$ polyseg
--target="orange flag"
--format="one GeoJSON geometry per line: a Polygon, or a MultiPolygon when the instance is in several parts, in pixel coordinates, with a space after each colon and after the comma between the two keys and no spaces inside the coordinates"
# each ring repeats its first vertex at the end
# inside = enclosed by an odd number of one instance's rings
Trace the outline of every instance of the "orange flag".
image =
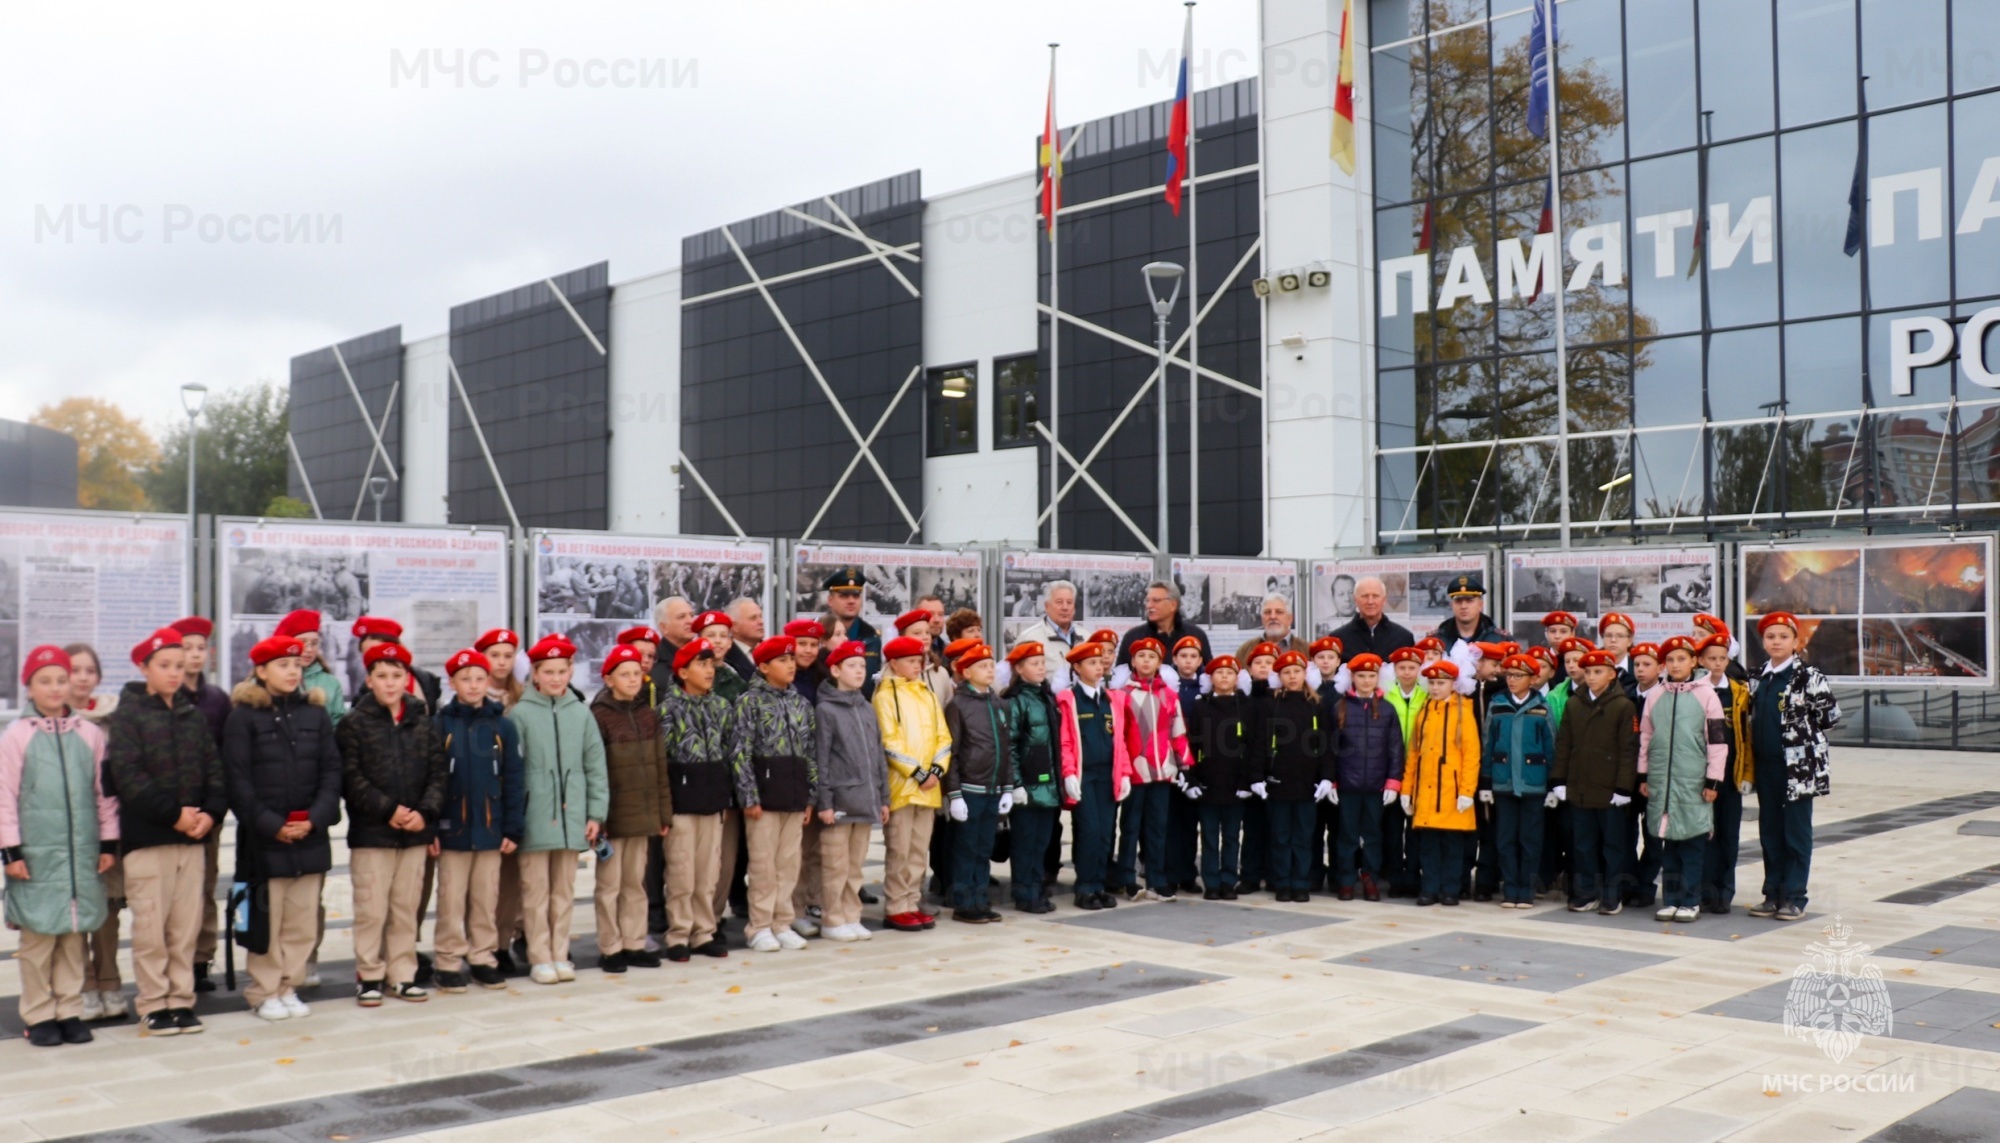
{"type": "Polygon", "coordinates": [[[1345,174],[1354,175],[1356,164],[1355,123],[1353,96],[1354,78],[1353,41],[1353,0],[1345,0],[1341,27],[1338,75],[1334,97],[1334,122],[1331,151],[1332,157],[1345,174]]]}

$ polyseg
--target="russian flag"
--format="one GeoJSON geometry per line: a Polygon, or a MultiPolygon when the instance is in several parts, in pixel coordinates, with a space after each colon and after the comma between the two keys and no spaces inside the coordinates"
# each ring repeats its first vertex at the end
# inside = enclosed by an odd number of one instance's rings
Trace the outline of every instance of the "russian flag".
{"type": "MultiPolygon", "coordinates": [[[[1553,197],[1554,179],[1545,180],[1544,198],[1536,231],[1537,235],[1554,233],[1554,208],[1553,197]]],[[[1544,267],[1542,274],[1537,277],[1534,290],[1527,300],[1530,305],[1539,299],[1545,282],[1552,281],[1562,264],[1562,253],[1558,250],[1552,267],[1544,267]]]]}
{"type": "Polygon", "coordinates": [[[1167,134],[1168,161],[1163,196],[1177,217],[1180,210],[1184,183],[1189,164],[1189,139],[1191,122],[1190,93],[1190,60],[1192,48],[1192,10],[1190,6],[1184,31],[1183,54],[1178,73],[1176,93],[1167,134]]]}

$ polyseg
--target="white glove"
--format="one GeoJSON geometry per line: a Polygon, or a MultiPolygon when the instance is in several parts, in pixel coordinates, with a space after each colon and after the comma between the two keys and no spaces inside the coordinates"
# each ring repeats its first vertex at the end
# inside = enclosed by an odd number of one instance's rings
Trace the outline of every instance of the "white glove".
{"type": "Polygon", "coordinates": [[[968,810],[964,798],[955,795],[949,802],[949,815],[952,821],[962,823],[968,819],[968,810]]]}
{"type": "Polygon", "coordinates": [[[1268,795],[1267,784],[1261,781],[1251,784],[1251,791],[1261,800],[1267,799],[1268,795]]]}
{"type": "Polygon", "coordinates": [[[1161,771],[1163,776],[1179,783],[1183,781],[1178,763],[1172,761],[1168,761],[1163,764],[1161,771]]]}
{"type": "Polygon", "coordinates": [[[1252,790],[1238,790],[1236,796],[1240,799],[1247,799],[1253,796],[1252,790]]]}
{"type": "Polygon", "coordinates": [[[1470,809],[1473,804],[1473,797],[1462,795],[1457,798],[1456,806],[1458,812],[1462,813],[1470,809]]]}
{"type": "Polygon", "coordinates": [[[1547,804],[1552,808],[1556,802],[1566,801],[1567,794],[1566,785],[1556,785],[1550,792],[1554,801],[1547,804]]]}
{"type": "Polygon", "coordinates": [[[1401,795],[1400,800],[1401,808],[1406,816],[1414,816],[1413,798],[1409,795],[1401,795]]]}
{"type": "Polygon", "coordinates": [[[1546,796],[1544,802],[1545,808],[1550,809],[1557,808],[1562,799],[1558,793],[1551,791],[1546,796]]]}
{"type": "Polygon", "coordinates": [[[1745,781],[1738,784],[1739,795],[1748,796],[1753,793],[1754,785],[1751,781],[1745,781]]]}
{"type": "Polygon", "coordinates": [[[1630,804],[1632,800],[1629,796],[1613,792],[1610,798],[1611,807],[1622,807],[1630,804]]]}
{"type": "Polygon", "coordinates": [[[1017,786],[1011,793],[1012,799],[1012,805],[1018,807],[1023,807],[1029,804],[1029,797],[1027,792],[1024,787],[1017,786]]]}
{"type": "Polygon", "coordinates": [[[1337,794],[1331,781],[1321,780],[1314,787],[1313,796],[1316,801],[1330,801],[1337,804],[1337,794]]]}
{"type": "Polygon", "coordinates": [[[1482,803],[1490,805],[1494,803],[1494,795],[1492,790],[1481,790],[1478,794],[1478,800],[1482,803]]]}
{"type": "Polygon", "coordinates": [[[1187,786],[1183,788],[1186,796],[1192,800],[1199,800],[1202,796],[1203,790],[1198,786],[1187,786]]]}
{"type": "Polygon", "coordinates": [[[1062,783],[1065,799],[1072,803],[1081,802],[1081,789],[1080,776],[1070,775],[1062,778],[1062,783]]]}
{"type": "Polygon", "coordinates": [[[1385,807],[1393,804],[1397,801],[1398,795],[1396,791],[1384,789],[1382,803],[1385,807]]]}
{"type": "Polygon", "coordinates": [[[999,814],[1004,816],[1010,813],[1014,805],[1014,796],[1011,791],[1002,794],[999,800],[997,808],[999,814]]]}
{"type": "Polygon", "coordinates": [[[1115,792],[1115,800],[1121,802],[1129,796],[1131,788],[1131,784],[1129,779],[1120,782],[1117,786],[1115,792]]]}
{"type": "Polygon", "coordinates": [[[1171,780],[1176,787],[1185,790],[1187,785],[1187,774],[1178,772],[1173,775],[1171,780]]]}

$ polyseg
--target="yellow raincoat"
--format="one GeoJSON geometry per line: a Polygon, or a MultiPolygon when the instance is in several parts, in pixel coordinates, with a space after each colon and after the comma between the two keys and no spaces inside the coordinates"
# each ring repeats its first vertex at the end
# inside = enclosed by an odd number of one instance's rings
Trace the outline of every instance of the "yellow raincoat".
{"type": "Polygon", "coordinates": [[[889,767],[889,807],[892,812],[911,805],[940,809],[943,802],[943,783],[924,791],[912,776],[916,770],[935,766],[941,774],[950,765],[951,741],[942,707],[928,683],[922,679],[908,681],[887,673],[877,682],[873,702],[889,767]]]}
{"type": "Polygon", "coordinates": [[[1476,805],[1461,812],[1457,808],[1458,796],[1477,798],[1481,746],[1472,699],[1455,694],[1445,700],[1430,699],[1417,710],[1412,741],[1407,750],[1402,792],[1412,800],[1412,828],[1472,831],[1476,828],[1476,805]]]}

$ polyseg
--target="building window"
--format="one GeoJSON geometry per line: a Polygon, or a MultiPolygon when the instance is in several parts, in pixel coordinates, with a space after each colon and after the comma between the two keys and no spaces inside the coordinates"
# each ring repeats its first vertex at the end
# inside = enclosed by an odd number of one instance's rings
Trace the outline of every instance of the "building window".
{"type": "Polygon", "coordinates": [[[928,456],[934,456],[978,452],[978,389],[976,364],[932,369],[928,379],[928,456]]]}
{"type": "Polygon", "coordinates": [[[995,418],[994,445],[995,449],[1033,446],[1037,439],[1035,426],[1040,419],[1040,399],[1038,362],[1035,353],[995,360],[995,418]]]}

